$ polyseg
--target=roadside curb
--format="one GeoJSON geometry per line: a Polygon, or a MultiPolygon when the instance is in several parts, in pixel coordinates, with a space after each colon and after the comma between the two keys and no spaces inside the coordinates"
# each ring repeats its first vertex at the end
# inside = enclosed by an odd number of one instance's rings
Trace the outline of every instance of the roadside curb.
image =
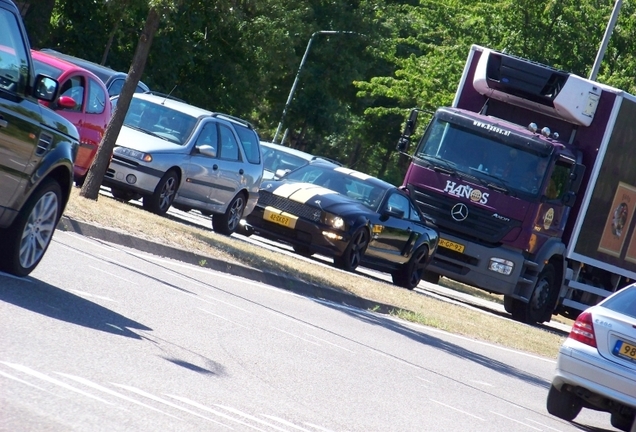
{"type": "Polygon", "coordinates": [[[280,274],[264,271],[235,262],[228,262],[204,255],[169,246],[150,240],[135,236],[129,233],[84,222],[63,215],[58,224],[57,229],[66,232],[70,232],[131,248],[136,250],[202,267],[270,285],[305,296],[335,302],[362,309],[374,310],[380,313],[387,313],[401,308],[376,302],[328,287],[307,282],[288,274],[280,274]]]}

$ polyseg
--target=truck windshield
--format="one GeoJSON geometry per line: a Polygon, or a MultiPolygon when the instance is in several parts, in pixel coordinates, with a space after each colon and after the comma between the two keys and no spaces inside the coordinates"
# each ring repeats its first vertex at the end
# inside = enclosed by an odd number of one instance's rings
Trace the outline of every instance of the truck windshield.
{"type": "Polygon", "coordinates": [[[439,118],[435,118],[422,139],[415,153],[415,157],[426,161],[437,168],[444,170],[449,166],[454,167],[454,173],[460,176],[474,178],[489,186],[499,187],[504,186],[506,191],[515,194],[538,195],[548,167],[548,156],[525,150],[497,139],[497,134],[484,134],[482,128],[472,129],[445,121],[439,118]]]}

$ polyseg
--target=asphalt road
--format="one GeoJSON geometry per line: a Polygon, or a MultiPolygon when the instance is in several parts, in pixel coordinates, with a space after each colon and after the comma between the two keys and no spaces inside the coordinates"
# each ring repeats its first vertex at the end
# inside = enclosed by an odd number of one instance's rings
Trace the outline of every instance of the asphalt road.
{"type": "Polygon", "coordinates": [[[545,412],[545,399],[554,367],[554,361],[464,338],[366,311],[300,296],[281,289],[68,233],[58,231],[46,256],[29,278],[20,279],[0,274],[0,431],[169,431],[208,430],[315,431],[611,431],[607,414],[585,410],[573,424],[558,420],[545,412]]]}

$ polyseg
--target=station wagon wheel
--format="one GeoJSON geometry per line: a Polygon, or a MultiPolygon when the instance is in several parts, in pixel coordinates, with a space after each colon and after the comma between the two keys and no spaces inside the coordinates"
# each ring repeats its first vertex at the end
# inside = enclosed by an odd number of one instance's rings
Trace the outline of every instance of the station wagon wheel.
{"type": "Polygon", "coordinates": [[[238,193],[230,203],[225,213],[221,214],[214,214],[212,218],[212,226],[214,231],[220,234],[227,235],[231,235],[238,228],[246,203],[243,193],[238,193]]]}
{"type": "Polygon", "coordinates": [[[362,258],[368,246],[370,239],[369,233],[366,228],[362,227],[355,232],[352,237],[350,242],[342,255],[342,256],[334,258],[334,263],[337,267],[347,271],[353,271],[358,267],[362,260],[362,258]]]}
{"type": "Polygon", "coordinates": [[[178,174],[173,170],[169,170],[164,176],[157,185],[153,194],[143,198],[143,208],[159,215],[163,215],[167,212],[175,198],[179,183],[178,174]]]}
{"type": "Polygon", "coordinates": [[[412,290],[418,285],[424,275],[427,264],[428,254],[428,248],[426,245],[422,245],[415,251],[408,262],[398,270],[392,274],[393,284],[412,290]]]}
{"type": "Polygon", "coordinates": [[[50,179],[44,181],[27,201],[12,225],[3,234],[7,234],[7,241],[3,243],[0,253],[0,268],[9,273],[19,276],[26,276],[38,265],[50,243],[60,216],[62,207],[62,194],[60,184],[50,179]]]}

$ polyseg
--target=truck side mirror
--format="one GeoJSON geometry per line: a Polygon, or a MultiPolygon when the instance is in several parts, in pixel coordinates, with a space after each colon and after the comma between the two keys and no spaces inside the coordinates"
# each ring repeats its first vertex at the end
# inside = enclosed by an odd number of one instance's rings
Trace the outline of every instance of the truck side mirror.
{"type": "Polygon", "coordinates": [[[418,109],[413,109],[410,113],[409,118],[406,123],[401,137],[400,138],[396,147],[397,151],[401,152],[405,152],[407,151],[411,141],[410,138],[414,132],[416,128],[418,113],[418,109]]]}
{"type": "Polygon", "coordinates": [[[578,191],[582,183],[586,167],[584,165],[576,163],[570,175],[570,191],[574,194],[578,193],[578,191]]]}

